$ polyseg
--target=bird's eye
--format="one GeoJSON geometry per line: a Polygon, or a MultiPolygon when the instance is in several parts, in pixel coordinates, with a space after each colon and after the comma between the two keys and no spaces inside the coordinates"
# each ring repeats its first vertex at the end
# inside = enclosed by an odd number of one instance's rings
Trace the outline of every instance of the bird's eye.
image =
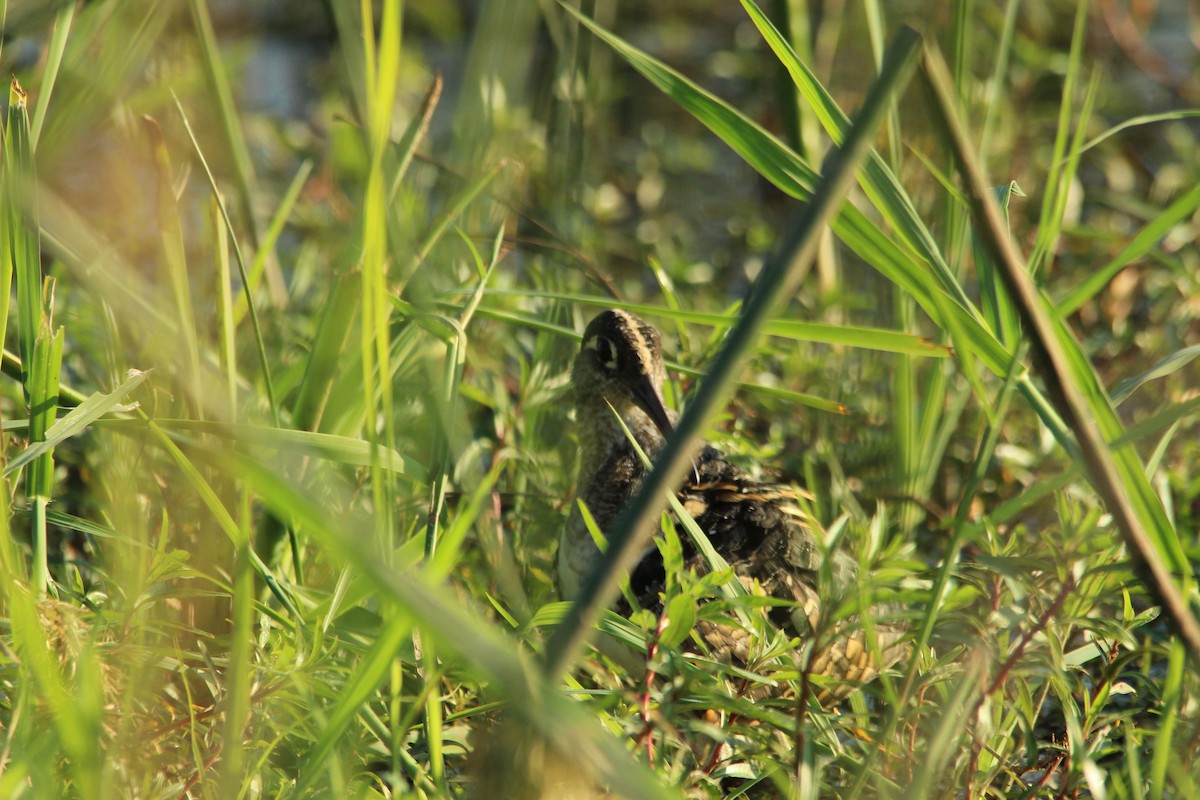
{"type": "Polygon", "coordinates": [[[586,347],[594,351],[597,359],[603,367],[611,371],[615,371],[618,367],[618,361],[615,349],[612,342],[608,338],[601,336],[596,336],[586,343],[586,347]]]}

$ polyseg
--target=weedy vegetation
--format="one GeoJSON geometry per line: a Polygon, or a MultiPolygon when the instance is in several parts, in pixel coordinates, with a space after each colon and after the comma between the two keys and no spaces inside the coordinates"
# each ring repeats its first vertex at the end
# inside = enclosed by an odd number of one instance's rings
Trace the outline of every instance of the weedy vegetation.
{"type": "MultiPolygon", "coordinates": [[[[900,4],[928,26],[918,34],[891,4],[546,2],[260,4],[235,19],[223,3],[95,1],[0,5],[9,88],[0,162],[0,275],[4,481],[0,513],[0,798],[411,797],[1163,798],[1200,796],[1200,654],[1198,416],[1200,177],[1195,9],[1087,2],[900,4]],[[863,579],[833,606],[828,625],[873,623],[861,610],[886,607],[910,629],[908,656],[835,708],[786,654],[813,644],[786,640],[723,572],[672,579],[662,615],[605,613],[619,586],[601,581],[573,605],[558,601],[553,554],[572,499],[575,452],[567,375],[583,324],[603,307],[626,308],[654,322],[670,341],[670,404],[686,410],[680,433],[705,436],[749,469],[806,487],[828,546],[854,553],[863,579]],[[685,645],[697,617],[730,619],[759,632],[754,663],[735,668],[685,645]],[[594,645],[614,638],[648,655],[632,671],[594,645]]],[[[611,564],[659,519],[667,497],[648,491],[609,544],[611,564]]],[[[668,523],[660,544],[670,565],[685,527],[668,523]]],[[[661,458],[687,468],[681,440],[661,458]]]]}

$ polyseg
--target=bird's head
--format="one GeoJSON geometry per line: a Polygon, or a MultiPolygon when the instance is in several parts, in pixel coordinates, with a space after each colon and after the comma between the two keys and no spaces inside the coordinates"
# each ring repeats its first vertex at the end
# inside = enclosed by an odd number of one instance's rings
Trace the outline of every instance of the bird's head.
{"type": "MultiPolygon", "coordinates": [[[[630,313],[619,310],[607,310],[598,315],[585,330],[580,351],[575,360],[572,376],[577,406],[582,409],[588,405],[607,402],[619,413],[623,414],[632,407],[640,409],[653,423],[665,439],[670,436],[672,425],[662,399],[662,387],[665,377],[660,334],[654,327],[630,313]]],[[[603,413],[612,414],[604,408],[603,413]]]]}

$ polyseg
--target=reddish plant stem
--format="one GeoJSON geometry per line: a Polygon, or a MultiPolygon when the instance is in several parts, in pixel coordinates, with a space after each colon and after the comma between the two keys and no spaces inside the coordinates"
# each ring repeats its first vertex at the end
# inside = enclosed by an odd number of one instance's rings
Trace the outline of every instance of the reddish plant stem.
{"type": "Polygon", "coordinates": [[[652,767],[654,760],[654,749],[652,732],[655,726],[650,715],[650,700],[654,677],[656,673],[654,662],[657,656],[661,638],[670,621],[665,608],[659,618],[653,635],[647,646],[646,668],[643,678],[643,690],[640,700],[640,712],[644,725],[643,731],[639,735],[636,745],[645,741],[648,760],[652,767]]]}
{"type": "Polygon", "coordinates": [[[1050,621],[1061,609],[1075,585],[1074,578],[1069,575],[1051,604],[1030,629],[1023,634],[1017,645],[1001,667],[996,676],[984,693],[984,697],[994,694],[1002,685],[1009,673],[1019,660],[1033,637],[1043,630],[1050,621]]]}

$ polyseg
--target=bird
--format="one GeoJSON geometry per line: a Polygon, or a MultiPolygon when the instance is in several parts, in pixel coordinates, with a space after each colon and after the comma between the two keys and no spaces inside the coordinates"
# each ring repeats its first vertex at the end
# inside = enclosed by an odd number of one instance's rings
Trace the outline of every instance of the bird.
{"type": "MultiPolygon", "coordinates": [[[[836,605],[828,591],[844,596],[858,580],[857,561],[840,548],[827,553],[817,539],[818,526],[804,509],[802,489],[756,479],[705,443],[692,458],[691,468],[676,492],[678,500],[747,590],[786,602],[772,604],[767,613],[771,624],[803,642],[816,636],[806,668],[796,648],[796,666],[831,680],[815,694],[823,704],[839,700],[898,660],[905,651],[904,630],[893,614],[880,614],[874,626],[877,648],[869,647],[862,626],[853,618],[829,623],[821,618],[836,605]],[[823,597],[820,577],[823,565],[831,579],[823,597]]],[[[565,599],[572,599],[603,556],[586,523],[580,502],[606,537],[648,472],[638,448],[652,461],[671,435],[678,415],[666,408],[662,393],[666,376],[661,335],[655,327],[626,310],[610,309],[598,314],[585,329],[571,372],[579,446],[577,500],[561,533],[557,562],[559,590],[565,599]]],[[[698,621],[694,630],[715,659],[745,666],[752,658],[754,635],[742,625],[698,621]]],[[[662,611],[666,576],[661,551],[651,543],[629,575],[629,592],[641,608],[662,611]]],[[[685,568],[703,575],[709,566],[688,537],[680,535],[685,568]]],[[[627,617],[633,608],[624,599],[613,609],[627,617]]]]}

